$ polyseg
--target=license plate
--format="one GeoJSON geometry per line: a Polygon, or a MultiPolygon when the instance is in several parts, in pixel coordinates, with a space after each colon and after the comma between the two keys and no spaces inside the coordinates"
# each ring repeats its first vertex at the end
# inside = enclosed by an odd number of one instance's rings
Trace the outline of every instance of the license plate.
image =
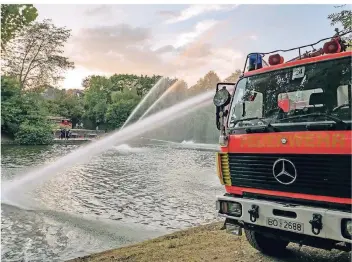
{"type": "Polygon", "coordinates": [[[290,221],[283,219],[274,218],[268,217],[267,220],[267,226],[274,228],[281,229],[287,231],[289,231],[299,233],[303,233],[304,231],[304,225],[303,223],[290,221]]]}

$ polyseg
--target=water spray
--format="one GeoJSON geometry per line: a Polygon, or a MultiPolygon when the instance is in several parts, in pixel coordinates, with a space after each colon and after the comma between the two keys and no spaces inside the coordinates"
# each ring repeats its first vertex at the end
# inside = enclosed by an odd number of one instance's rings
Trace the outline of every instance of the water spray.
{"type": "Polygon", "coordinates": [[[174,84],[169,87],[157,100],[152,104],[138,120],[139,121],[143,119],[159,102],[172,91],[174,87],[178,85],[180,82],[178,79],[174,84]]]}
{"type": "Polygon", "coordinates": [[[165,78],[163,77],[161,77],[157,82],[149,91],[138,104],[133,110],[127,119],[124,123],[121,128],[122,129],[126,126],[135,115],[141,107],[154,92],[161,83],[165,78]]]}

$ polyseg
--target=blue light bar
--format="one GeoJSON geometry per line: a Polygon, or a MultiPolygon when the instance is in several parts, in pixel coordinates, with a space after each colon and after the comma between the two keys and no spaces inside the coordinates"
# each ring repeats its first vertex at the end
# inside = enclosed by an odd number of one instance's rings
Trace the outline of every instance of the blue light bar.
{"type": "Polygon", "coordinates": [[[253,71],[251,70],[259,69],[263,67],[262,62],[262,55],[258,53],[259,54],[251,54],[249,57],[249,62],[248,71],[253,71]]]}

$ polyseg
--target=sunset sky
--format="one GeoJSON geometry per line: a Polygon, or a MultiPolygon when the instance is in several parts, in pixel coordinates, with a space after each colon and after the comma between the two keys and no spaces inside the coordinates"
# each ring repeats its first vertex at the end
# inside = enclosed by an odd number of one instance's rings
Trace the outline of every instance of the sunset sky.
{"type": "Polygon", "coordinates": [[[38,20],[51,18],[57,26],[65,26],[72,29],[72,36],[66,47],[66,53],[76,65],[76,69],[67,72],[62,88],[80,88],[82,79],[91,74],[104,74],[109,75],[114,73],[157,74],[183,78],[191,84],[212,69],[223,79],[238,69],[242,69],[246,54],[250,52],[263,52],[294,47],[300,45],[308,44],[332,35],[335,31],[327,18],[329,14],[336,11],[333,5],[48,5],[36,4],[39,14],[38,20]]]}

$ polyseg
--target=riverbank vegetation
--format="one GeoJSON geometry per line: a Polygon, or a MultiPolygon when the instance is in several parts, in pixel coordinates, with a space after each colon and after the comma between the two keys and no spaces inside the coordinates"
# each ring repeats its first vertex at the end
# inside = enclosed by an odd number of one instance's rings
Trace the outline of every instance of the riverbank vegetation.
{"type": "MultiPolygon", "coordinates": [[[[144,108],[140,108],[132,122],[141,118],[148,108],[169,88],[170,92],[148,112],[146,116],[181,101],[211,89],[221,80],[215,72],[211,71],[203,77],[193,86],[189,86],[180,79],[163,77],[157,73],[153,76],[116,73],[110,76],[92,75],[82,81],[83,90],[71,89],[61,85],[65,72],[75,67],[74,62],[64,55],[64,47],[71,36],[71,30],[65,27],[58,27],[49,20],[37,21],[38,11],[33,5],[1,5],[1,44],[3,68],[1,78],[1,132],[12,138],[20,144],[50,144],[53,138],[52,131],[53,127],[47,119],[51,116],[60,116],[71,119],[74,127],[77,123],[83,123],[85,128],[92,129],[97,127],[108,131],[120,128],[137,105],[155,84],[159,85],[146,103],[144,108]]],[[[213,143],[217,141],[218,132],[215,127],[215,117],[213,105],[209,105],[200,112],[199,111],[145,136],[157,136],[161,139],[184,140],[192,140],[205,143],[213,143]]],[[[342,10],[329,16],[332,25],[340,25],[345,29],[351,28],[351,19],[345,18],[351,16],[351,11],[342,6],[342,10]]],[[[241,72],[237,69],[233,74],[223,81],[235,82],[241,72]]]]}

